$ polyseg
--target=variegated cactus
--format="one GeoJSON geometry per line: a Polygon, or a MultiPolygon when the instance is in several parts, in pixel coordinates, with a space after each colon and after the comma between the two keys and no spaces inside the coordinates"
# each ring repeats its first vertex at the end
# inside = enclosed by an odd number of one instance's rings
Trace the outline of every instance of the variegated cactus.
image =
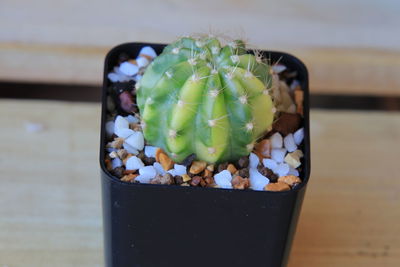
{"type": "Polygon", "coordinates": [[[248,53],[242,41],[234,41],[223,47],[218,39],[212,37],[194,38],[184,37],[169,45],[162,52],[147,69],[137,87],[137,103],[140,110],[144,135],[148,143],[162,148],[177,162],[194,153],[198,159],[204,160],[210,163],[233,160],[250,153],[256,140],[271,126],[274,116],[274,107],[269,93],[272,81],[271,67],[258,56],[248,53]]]}

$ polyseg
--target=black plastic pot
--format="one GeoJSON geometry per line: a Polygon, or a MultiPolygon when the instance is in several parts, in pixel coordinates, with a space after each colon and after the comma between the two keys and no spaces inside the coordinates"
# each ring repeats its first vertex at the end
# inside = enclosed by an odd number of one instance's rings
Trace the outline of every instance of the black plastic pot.
{"type": "Polygon", "coordinates": [[[309,110],[308,83],[308,75],[304,64],[296,58],[288,54],[277,52],[264,52],[274,62],[279,61],[292,69],[297,70],[304,94],[304,120],[305,136],[303,150],[305,154],[301,176],[303,182],[296,188],[290,191],[282,192],[245,191],[237,190],[124,183],[110,174],[104,165],[106,102],[106,89],[109,84],[107,74],[117,63],[118,55],[124,52],[135,58],[141,47],[151,45],[159,54],[165,45],[141,43],[126,43],[113,48],[107,55],[105,62],[102,102],[102,112],[100,158],[103,206],[105,266],[110,267],[183,267],[242,266],[256,267],[260,266],[269,267],[286,266],[310,171],[309,110]]]}

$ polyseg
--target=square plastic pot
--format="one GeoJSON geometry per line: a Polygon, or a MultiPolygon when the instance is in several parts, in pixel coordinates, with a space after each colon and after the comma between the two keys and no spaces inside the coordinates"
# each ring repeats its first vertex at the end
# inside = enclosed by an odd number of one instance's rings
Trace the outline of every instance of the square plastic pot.
{"type": "Polygon", "coordinates": [[[278,61],[298,72],[298,78],[304,91],[304,123],[305,135],[303,149],[304,155],[301,175],[302,183],[294,189],[286,192],[246,191],[239,190],[126,183],[111,175],[107,170],[104,163],[104,156],[106,137],[105,133],[107,88],[109,84],[107,73],[117,64],[118,56],[123,52],[135,58],[142,46],[151,45],[159,54],[166,45],[142,43],[126,43],[113,48],[108,54],[105,60],[104,79],[102,97],[102,111],[100,157],[103,213],[105,267],[198,267],[228,266],[271,267],[286,266],[297,222],[310,173],[309,106],[308,73],[305,66],[300,60],[287,53],[264,51],[265,55],[274,62],[278,61]]]}

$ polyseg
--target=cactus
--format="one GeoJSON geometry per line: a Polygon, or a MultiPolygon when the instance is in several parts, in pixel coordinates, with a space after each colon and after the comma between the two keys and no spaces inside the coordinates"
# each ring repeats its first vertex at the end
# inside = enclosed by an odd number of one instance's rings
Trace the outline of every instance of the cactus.
{"type": "Polygon", "coordinates": [[[147,69],[137,87],[137,102],[140,111],[145,139],[151,144],[163,148],[177,163],[193,153],[200,159],[211,163],[225,161],[232,161],[250,153],[256,140],[269,129],[273,121],[275,108],[269,94],[272,82],[271,67],[263,61],[260,55],[247,53],[244,42],[236,40],[231,42],[227,46],[222,46],[218,39],[213,37],[205,37],[197,38],[183,37],[166,47],[147,69]]]}

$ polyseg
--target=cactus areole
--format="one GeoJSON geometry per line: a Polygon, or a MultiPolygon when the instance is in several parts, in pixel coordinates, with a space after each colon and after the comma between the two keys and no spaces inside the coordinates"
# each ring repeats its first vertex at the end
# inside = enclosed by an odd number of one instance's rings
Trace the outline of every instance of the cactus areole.
{"type": "Polygon", "coordinates": [[[260,56],[247,53],[244,43],[240,41],[234,41],[223,47],[218,39],[210,37],[200,38],[192,38],[184,37],[169,45],[162,52],[147,69],[137,87],[137,101],[140,111],[144,136],[148,143],[161,148],[168,153],[175,162],[179,162],[194,153],[198,159],[206,161],[210,163],[235,160],[250,153],[256,140],[264,134],[270,127],[273,121],[275,109],[270,94],[272,83],[271,67],[260,56]]]}

